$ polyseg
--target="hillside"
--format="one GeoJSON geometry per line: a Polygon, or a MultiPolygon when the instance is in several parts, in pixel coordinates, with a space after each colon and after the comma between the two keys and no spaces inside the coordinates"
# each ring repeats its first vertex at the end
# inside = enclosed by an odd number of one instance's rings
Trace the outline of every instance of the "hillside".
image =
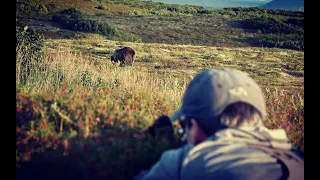
{"type": "Polygon", "coordinates": [[[142,170],[149,169],[160,157],[163,151],[178,147],[181,142],[177,131],[178,123],[173,124],[175,128],[174,137],[164,130],[153,136],[144,132],[159,115],[171,115],[181,104],[181,98],[188,83],[197,72],[210,68],[229,67],[242,70],[258,82],[262,89],[267,105],[267,113],[266,126],[271,129],[284,128],[291,142],[299,149],[304,152],[304,13],[254,8],[228,8],[221,10],[206,10],[198,6],[184,6],[124,0],[87,1],[81,0],[18,0],[17,4],[16,47],[16,179],[24,179],[28,177],[32,179],[54,178],[63,179],[131,179],[142,170]],[[136,60],[133,66],[122,67],[109,61],[115,49],[124,46],[130,46],[136,50],[136,60]]]}
{"type": "Polygon", "coordinates": [[[35,28],[47,38],[75,38],[79,32],[87,32],[96,33],[92,24],[104,24],[115,31],[118,37],[107,37],[110,39],[137,42],[147,42],[176,44],[207,45],[233,47],[274,47],[300,50],[304,50],[304,16],[303,12],[292,12],[277,10],[267,10],[256,8],[226,8],[222,10],[207,10],[200,6],[186,5],[179,5],[137,1],[104,1],[100,3],[96,1],[86,1],[82,0],[72,1],[68,0],[64,1],[57,1],[54,5],[53,1],[44,1],[32,0],[32,4],[20,0],[17,4],[17,24],[20,26],[31,26],[35,28]],[[74,17],[72,13],[80,14],[74,17]],[[60,14],[63,12],[68,14],[60,14]]]}
{"type": "Polygon", "coordinates": [[[259,6],[260,8],[275,9],[289,10],[296,11],[304,11],[304,0],[274,0],[270,2],[261,6],[259,6]]]}

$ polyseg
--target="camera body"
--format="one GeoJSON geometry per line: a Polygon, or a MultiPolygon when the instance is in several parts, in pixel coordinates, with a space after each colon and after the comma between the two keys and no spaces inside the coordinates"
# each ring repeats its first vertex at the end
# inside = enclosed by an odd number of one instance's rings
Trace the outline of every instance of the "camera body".
{"type": "MultiPolygon", "coordinates": [[[[161,115],[163,116],[159,116],[154,122],[153,125],[149,127],[146,131],[149,134],[154,137],[161,137],[159,138],[165,137],[170,139],[167,140],[171,140],[175,141],[177,136],[175,134],[175,128],[173,125],[171,120],[170,117],[169,117],[165,115],[161,115]]],[[[186,144],[186,137],[185,132],[182,127],[176,127],[177,128],[176,130],[178,137],[178,146],[180,146],[186,144]]]]}

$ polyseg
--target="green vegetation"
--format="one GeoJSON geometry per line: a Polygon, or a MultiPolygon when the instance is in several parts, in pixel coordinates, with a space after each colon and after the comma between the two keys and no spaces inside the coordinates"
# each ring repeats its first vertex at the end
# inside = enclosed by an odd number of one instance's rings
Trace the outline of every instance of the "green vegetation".
{"type": "Polygon", "coordinates": [[[87,32],[92,33],[96,33],[108,36],[114,36],[118,35],[118,34],[117,30],[113,27],[106,23],[99,23],[96,21],[92,20],[84,19],[81,17],[81,13],[73,9],[69,10],[69,8],[67,11],[63,11],[62,10],[61,15],[56,15],[52,17],[52,21],[60,23],[62,27],[71,30],[87,32]]]}
{"type": "MultiPolygon", "coordinates": [[[[44,30],[44,34],[48,34],[48,37],[59,35],[75,38],[76,31],[96,33],[104,35],[109,39],[123,41],[137,42],[178,44],[207,45],[234,47],[256,46],[257,47],[272,47],[299,50],[304,50],[304,13],[279,10],[269,10],[257,8],[226,8],[222,10],[207,10],[200,6],[166,4],[147,1],[110,0],[102,1],[79,1],[67,3],[78,3],[77,8],[69,8],[58,11],[52,9],[52,3],[46,3],[44,2],[40,5],[32,5],[35,6],[48,7],[50,13],[53,21],[58,23],[61,30],[55,33],[47,33],[48,29],[44,30]],[[134,8],[130,10],[120,10],[114,11],[119,7],[134,8]],[[93,17],[86,12],[97,11],[93,17]]],[[[25,10],[19,6],[22,12],[29,12],[28,8],[25,10]]],[[[67,2],[63,4],[59,1],[61,7],[66,6],[67,2]]],[[[28,3],[24,3],[23,7],[28,7],[28,3]]],[[[22,17],[18,22],[24,22],[22,17]]],[[[29,22],[24,24],[29,26],[29,22]]],[[[44,27],[38,25],[40,29],[44,27]]]]}
{"type": "Polygon", "coordinates": [[[41,5],[30,2],[26,3],[24,1],[18,0],[16,2],[16,16],[19,17],[27,17],[43,15],[47,15],[49,12],[45,5],[41,5]]]}
{"type": "Polygon", "coordinates": [[[33,28],[16,26],[16,61],[19,66],[19,69],[15,69],[19,71],[19,75],[17,78],[19,79],[19,83],[24,84],[26,84],[27,79],[31,76],[31,70],[32,68],[28,65],[30,64],[37,63],[41,63],[44,57],[43,49],[44,45],[44,36],[36,32],[33,28]],[[18,58],[23,56],[23,60],[18,58]]]}
{"type": "Polygon", "coordinates": [[[167,4],[166,4],[159,2],[146,1],[134,0],[102,0],[104,1],[99,1],[108,4],[117,4],[124,5],[130,7],[149,10],[148,11],[148,13],[158,15],[171,15],[190,14],[195,14],[202,13],[206,12],[204,8],[202,6],[190,5],[167,4]]]}
{"type": "Polygon", "coordinates": [[[171,115],[180,104],[182,95],[187,84],[194,74],[204,69],[215,67],[231,67],[243,70],[256,80],[262,87],[266,98],[268,110],[267,126],[271,128],[285,128],[291,141],[300,149],[304,150],[304,103],[303,78],[297,72],[303,73],[303,59],[304,53],[298,51],[260,48],[220,48],[205,46],[195,46],[160,44],[133,43],[104,40],[102,36],[88,34],[85,38],[74,40],[47,40],[45,46],[45,56],[43,62],[29,64],[32,70],[26,84],[22,84],[17,78],[17,162],[18,172],[26,174],[35,172],[49,175],[66,175],[66,170],[70,175],[77,175],[83,177],[129,179],[139,171],[150,167],[160,156],[162,151],[176,146],[177,142],[171,142],[164,138],[156,139],[142,133],[156,117],[162,114],[171,115]],[[111,63],[109,58],[115,48],[124,45],[131,46],[139,53],[134,67],[120,67],[111,63]]]}
{"type": "Polygon", "coordinates": [[[304,50],[304,21],[299,19],[292,19],[290,18],[286,20],[282,20],[278,18],[274,17],[262,17],[258,18],[254,18],[243,21],[243,27],[247,27],[245,28],[255,30],[260,34],[258,42],[261,46],[268,47],[273,47],[284,48],[289,49],[304,50]]]}
{"type": "Polygon", "coordinates": [[[103,22],[91,19],[86,19],[82,14],[82,13],[73,8],[61,11],[59,15],[56,15],[52,16],[52,21],[55,22],[59,23],[61,27],[67,29],[71,30],[84,32],[101,34],[107,36],[109,39],[122,41],[141,42],[141,39],[137,38],[136,36],[123,33],[120,34],[118,30],[114,27],[106,22],[103,22]]]}

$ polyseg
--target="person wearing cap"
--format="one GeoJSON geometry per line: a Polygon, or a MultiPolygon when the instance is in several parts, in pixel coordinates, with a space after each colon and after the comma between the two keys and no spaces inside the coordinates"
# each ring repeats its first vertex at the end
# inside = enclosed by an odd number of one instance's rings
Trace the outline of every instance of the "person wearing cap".
{"type": "Polygon", "coordinates": [[[178,120],[184,129],[188,143],[181,148],[165,151],[158,162],[148,171],[144,171],[143,177],[138,178],[143,180],[162,179],[186,180],[197,179],[252,179],[256,180],[265,179],[273,180],[280,179],[304,179],[303,156],[295,153],[295,149],[289,141],[284,129],[270,130],[263,125],[266,118],[266,106],[263,94],[257,83],[251,78],[243,72],[235,69],[224,68],[222,69],[213,69],[205,70],[197,74],[191,81],[187,87],[183,97],[181,108],[171,117],[172,122],[178,120]]]}

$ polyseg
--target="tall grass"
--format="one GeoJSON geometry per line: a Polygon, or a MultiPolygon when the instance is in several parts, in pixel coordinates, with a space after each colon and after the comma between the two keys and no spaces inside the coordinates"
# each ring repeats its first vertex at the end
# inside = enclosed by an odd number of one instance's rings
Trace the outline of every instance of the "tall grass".
{"type": "MultiPolygon", "coordinates": [[[[152,123],[156,117],[163,114],[170,115],[180,106],[182,95],[189,81],[184,78],[178,78],[171,74],[167,75],[155,72],[154,68],[149,66],[133,67],[121,67],[100,56],[96,57],[91,54],[77,52],[70,46],[56,46],[52,48],[46,47],[44,53],[44,60],[36,62],[31,60],[27,65],[30,70],[24,82],[20,77],[26,73],[20,63],[25,59],[17,51],[16,71],[16,84],[17,88],[16,99],[17,105],[16,130],[17,136],[16,165],[19,176],[31,175],[36,176],[42,174],[49,176],[76,176],[83,179],[130,179],[141,170],[149,168],[157,161],[163,151],[177,146],[179,140],[173,141],[163,137],[152,137],[142,132],[152,123]]],[[[264,85],[263,89],[268,109],[266,126],[272,128],[284,128],[293,144],[300,149],[304,151],[304,108],[303,87],[286,89],[264,85]]],[[[150,50],[153,54],[155,49],[148,49],[148,44],[143,44],[145,49],[144,53],[150,50]]],[[[172,50],[173,54],[185,47],[180,47],[172,50]]],[[[183,54],[188,58],[192,59],[191,55],[183,54]]],[[[138,62],[147,64],[152,62],[138,62]]],[[[94,40],[98,44],[102,42],[94,40]]],[[[157,55],[161,55],[160,50],[157,55]]]]}
{"type": "MultiPolygon", "coordinates": [[[[72,52],[67,48],[58,48],[54,50],[47,49],[45,59],[40,63],[29,62],[28,66],[31,70],[26,83],[21,83],[21,79],[17,78],[17,155],[16,159],[19,175],[28,175],[28,169],[35,169],[49,176],[55,171],[60,171],[60,168],[69,168],[64,166],[57,166],[53,169],[45,169],[46,165],[56,163],[55,159],[59,159],[60,163],[70,165],[71,169],[68,173],[81,176],[73,170],[79,170],[82,178],[108,178],[112,177],[126,179],[138,173],[141,169],[150,167],[157,159],[165,149],[172,148],[166,139],[156,140],[142,133],[158,115],[171,113],[177,104],[173,103],[180,98],[182,91],[174,80],[166,79],[160,79],[145,72],[136,72],[131,68],[120,68],[116,65],[100,62],[98,66],[86,56],[72,52]],[[84,163],[84,167],[74,167],[74,157],[79,165],[84,163]],[[39,158],[42,162],[46,160],[47,164],[41,164],[42,169],[38,168],[39,158]],[[89,168],[96,174],[91,176],[89,168]],[[83,159],[77,159],[80,155],[83,159]],[[86,152],[88,147],[90,152],[86,152]]],[[[17,69],[17,77],[24,72],[20,70],[22,58],[18,54],[17,69]]]]}
{"type": "MultiPolygon", "coordinates": [[[[178,79],[171,76],[164,78],[160,78],[153,74],[144,71],[138,72],[133,68],[129,67],[123,68],[119,67],[117,64],[113,64],[104,60],[96,61],[90,60],[89,56],[80,53],[72,52],[70,48],[66,47],[65,48],[51,49],[47,49],[45,59],[40,62],[30,61],[28,65],[31,70],[25,84],[22,84],[20,78],[16,78],[17,89],[26,92],[30,92],[38,94],[53,93],[65,86],[68,93],[75,93],[75,87],[80,86],[87,90],[97,90],[103,88],[108,88],[115,89],[115,95],[120,95],[125,94],[146,101],[159,101],[169,103],[178,103],[177,101],[182,95],[183,89],[186,85],[187,81],[179,82],[178,79]]],[[[22,59],[19,57],[16,66],[17,77],[20,77],[25,72],[21,70],[21,63],[22,59]]]]}

